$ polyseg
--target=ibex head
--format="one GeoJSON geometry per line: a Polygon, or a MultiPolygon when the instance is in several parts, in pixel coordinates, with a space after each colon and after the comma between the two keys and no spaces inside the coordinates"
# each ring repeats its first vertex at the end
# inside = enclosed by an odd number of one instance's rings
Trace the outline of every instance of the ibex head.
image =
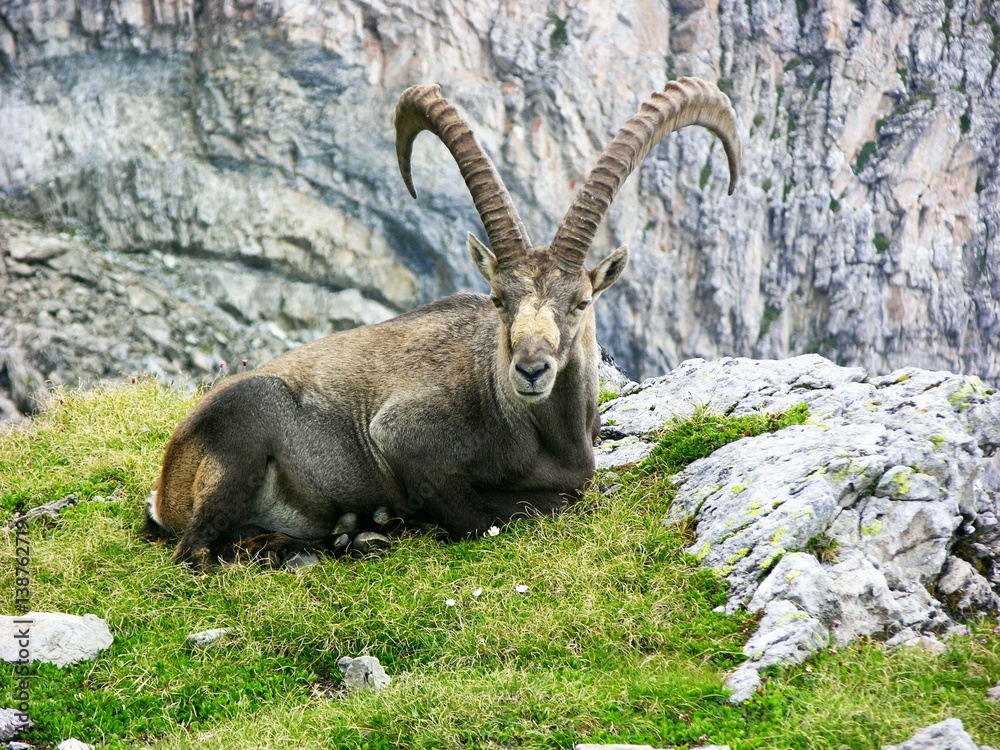
{"type": "Polygon", "coordinates": [[[470,234],[467,245],[477,269],[490,284],[491,294],[506,333],[509,382],[518,397],[529,404],[547,399],[561,370],[571,358],[582,329],[593,326],[592,301],[619,279],[628,262],[628,247],[620,247],[589,271],[583,265],[601,220],[626,178],[665,135],[686,125],[699,124],[718,134],[726,151],[730,172],[729,193],[733,192],[740,171],[741,145],[733,109],[728,98],[711,83],[685,77],[654,94],[617,134],[598,161],[562,221],[550,246],[532,246],[527,232],[494,165],[466,123],[436,85],[412,86],[401,95],[395,114],[397,160],[409,192],[415,197],[410,168],[413,141],[422,130],[431,130],[447,146],[455,158],[486,229],[492,250],[470,234]]]}

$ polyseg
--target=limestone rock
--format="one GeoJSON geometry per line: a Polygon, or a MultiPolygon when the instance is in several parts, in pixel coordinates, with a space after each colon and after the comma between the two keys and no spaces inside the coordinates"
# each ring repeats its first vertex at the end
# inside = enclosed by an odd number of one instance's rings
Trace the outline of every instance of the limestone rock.
{"type": "Polygon", "coordinates": [[[751,657],[755,666],[762,668],[773,664],[796,663],[803,661],[828,643],[826,630],[817,618],[789,601],[775,600],[768,603],[765,608],[765,614],[757,631],[747,643],[745,650],[751,657]]]}
{"type": "Polygon", "coordinates": [[[70,738],[61,742],[56,746],[56,750],[94,750],[94,746],[83,742],[74,738],[70,738]]]}
{"type": "Polygon", "coordinates": [[[832,630],[835,624],[843,615],[842,605],[831,579],[814,555],[803,553],[790,553],[783,556],[759,586],[747,607],[747,612],[758,613],[774,600],[784,600],[815,617],[825,630],[832,630]]]}
{"type": "Polygon", "coordinates": [[[338,660],[338,667],[342,673],[345,687],[351,690],[365,689],[370,690],[380,690],[390,684],[391,678],[387,675],[376,657],[364,656],[354,658],[345,656],[338,660]]]}
{"type": "Polygon", "coordinates": [[[230,633],[230,629],[226,628],[215,628],[197,632],[187,636],[187,642],[197,649],[209,648],[218,644],[230,633]]]}
{"type": "Polygon", "coordinates": [[[1000,682],[998,685],[994,686],[987,691],[987,697],[991,700],[998,702],[1000,702],[1000,682]]]}
{"type": "MultiPolygon", "coordinates": [[[[28,360],[28,354],[15,340],[14,326],[4,320],[4,316],[0,313],[0,383],[4,383],[0,390],[0,425],[17,422],[24,416],[35,412],[40,389],[44,386],[44,378],[28,360]]],[[[0,282],[0,295],[4,294],[4,285],[0,282]]]]}
{"type": "Polygon", "coordinates": [[[950,718],[941,722],[917,731],[910,739],[898,745],[891,745],[883,746],[883,750],[942,750],[946,748],[950,750],[981,750],[964,728],[960,719],[950,718]]]}
{"type": "Polygon", "coordinates": [[[82,616],[51,612],[30,612],[20,616],[0,616],[0,658],[14,664],[22,659],[22,650],[28,650],[28,660],[51,663],[61,667],[81,661],[93,659],[114,642],[106,621],[92,614],[82,616]]]}
{"type": "Polygon", "coordinates": [[[762,684],[762,680],[757,669],[750,665],[741,665],[729,675],[725,682],[725,686],[730,690],[729,703],[738,704],[748,701],[756,692],[762,684]]]}
{"type": "Polygon", "coordinates": [[[967,561],[954,556],[949,556],[941,576],[937,582],[937,592],[958,615],[967,616],[974,613],[993,611],[1000,611],[1000,597],[992,589],[990,583],[967,561]]]}
{"type": "Polygon", "coordinates": [[[601,346],[600,350],[601,356],[599,364],[599,378],[602,392],[620,394],[630,386],[635,385],[624,369],[620,367],[611,354],[601,346]]]}
{"type": "MultiPolygon", "coordinates": [[[[48,384],[88,384],[120,378],[123,373],[147,372],[181,384],[195,383],[257,366],[290,348],[335,331],[385,320],[398,311],[352,288],[336,292],[223,260],[213,263],[210,275],[178,264],[172,256],[155,253],[126,255],[103,250],[81,240],[65,240],[66,252],[58,259],[34,265],[31,276],[12,278],[5,288],[0,284],[0,414],[0,423],[34,412],[48,384]]],[[[37,234],[26,221],[0,218],[0,238],[37,234]]]]}
{"type": "Polygon", "coordinates": [[[53,236],[39,232],[30,232],[23,234],[8,237],[7,252],[12,260],[28,263],[39,263],[51,260],[60,256],[74,248],[65,235],[59,236],[53,236]]]}
{"type": "MultiPolygon", "coordinates": [[[[595,457],[597,469],[604,469],[626,465],[639,462],[649,454],[653,446],[651,440],[644,440],[635,436],[626,436],[619,439],[602,441],[595,449],[595,457]]],[[[605,423],[602,434],[613,434],[617,426],[605,423]]]]}
{"type": "Polygon", "coordinates": [[[764,611],[764,618],[744,648],[748,659],[728,680],[733,700],[746,700],[758,686],[755,671],[771,664],[799,662],[831,642],[841,646],[861,636],[888,638],[906,631],[905,643],[949,630],[954,618],[995,612],[1000,604],[1000,546],[997,542],[1000,490],[995,463],[1000,443],[1000,397],[975,378],[909,368],[881,377],[870,377],[860,368],[841,368],[814,354],[775,362],[734,359],[689,361],[667,375],[608,402],[602,416],[615,435],[596,448],[599,465],[610,466],[634,460],[652,448],[651,435],[676,416],[687,416],[704,404],[712,411],[740,415],[756,410],[779,412],[805,401],[811,414],[806,424],[734,442],[691,464],[674,479],[678,489],[666,523],[695,515],[697,538],[689,551],[728,580],[728,610],[764,611]],[[834,551],[823,562],[805,551],[818,544],[834,551]]]}
{"type": "Polygon", "coordinates": [[[18,710],[11,708],[0,708],[0,742],[9,742],[28,729],[30,729],[33,724],[27,716],[18,710]]]}
{"type": "MultiPolygon", "coordinates": [[[[30,522],[34,519],[43,517],[52,518],[58,518],[61,512],[68,508],[76,506],[79,502],[78,497],[74,494],[70,494],[61,498],[41,504],[30,509],[20,515],[20,519],[30,522]]],[[[7,529],[11,528],[12,520],[3,527],[7,529]]]]}
{"type": "Polygon", "coordinates": [[[930,653],[938,655],[946,652],[947,648],[939,639],[932,635],[920,635],[911,628],[905,628],[884,643],[886,648],[890,650],[899,647],[913,648],[922,649],[930,653]]]}

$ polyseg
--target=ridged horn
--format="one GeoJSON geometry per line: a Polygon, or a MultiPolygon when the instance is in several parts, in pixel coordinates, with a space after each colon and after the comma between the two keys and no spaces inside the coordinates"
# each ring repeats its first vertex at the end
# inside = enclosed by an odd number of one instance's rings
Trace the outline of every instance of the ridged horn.
{"type": "Polygon", "coordinates": [[[622,128],[605,150],[576,196],[559,227],[549,249],[565,270],[575,270],[582,266],[600,223],[623,183],[656,144],[669,133],[689,125],[700,125],[712,131],[721,139],[728,159],[730,175],[729,194],[733,193],[739,176],[742,152],[735,112],[728,97],[713,84],[697,78],[684,78],[667,83],[664,92],[656,92],[622,128]]]}
{"type": "Polygon", "coordinates": [[[494,253],[501,264],[505,259],[525,254],[531,247],[529,236],[492,161],[479,143],[469,125],[458,113],[455,107],[442,94],[437,84],[412,86],[402,93],[395,109],[396,153],[400,171],[411,196],[416,197],[411,174],[411,159],[413,142],[420,132],[427,129],[437,135],[455,158],[484,226],[494,253]]]}

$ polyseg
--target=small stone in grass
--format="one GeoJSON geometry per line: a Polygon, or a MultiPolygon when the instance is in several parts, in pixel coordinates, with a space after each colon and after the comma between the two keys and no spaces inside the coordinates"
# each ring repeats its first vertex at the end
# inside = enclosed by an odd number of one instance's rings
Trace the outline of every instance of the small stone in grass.
{"type": "Polygon", "coordinates": [[[94,746],[83,742],[74,738],[70,738],[63,741],[56,747],[56,750],[94,750],[94,746]]]}
{"type": "Polygon", "coordinates": [[[33,724],[27,715],[13,708],[0,708],[0,742],[6,742],[12,740],[19,734],[31,728],[33,724]]]}
{"type": "Polygon", "coordinates": [[[196,648],[207,648],[218,644],[230,631],[228,628],[216,628],[191,634],[187,636],[187,642],[196,648]]]}
{"type": "Polygon", "coordinates": [[[363,656],[355,658],[345,656],[338,660],[337,664],[342,673],[344,685],[349,690],[379,690],[389,685],[391,678],[387,675],[376,657],[368,656],[363,656]]]}
{"type": "Polygon", "coordinates": [[[54,664],[59,667],[96,658],[101,651],[111,646],[114,640],[106,622],[98,616],[89,613],[82,616],[55,612],[29,612],[19,616],[0,616],[0,659],[17,664],[21,659],[20,650],[17,644],[21,633],[26,627],[30,629],[30,660],[54,664]]]}

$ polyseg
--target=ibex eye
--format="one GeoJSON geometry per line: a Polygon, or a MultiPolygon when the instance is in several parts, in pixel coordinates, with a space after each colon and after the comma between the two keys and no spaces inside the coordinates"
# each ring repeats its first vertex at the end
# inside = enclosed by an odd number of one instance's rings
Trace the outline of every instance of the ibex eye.
{"type": "Polygon", "coordinates": [[[585,310],[590,304],[590,300],[582,300],[576,305],[576,310],[581,311],[585,310]]]}

